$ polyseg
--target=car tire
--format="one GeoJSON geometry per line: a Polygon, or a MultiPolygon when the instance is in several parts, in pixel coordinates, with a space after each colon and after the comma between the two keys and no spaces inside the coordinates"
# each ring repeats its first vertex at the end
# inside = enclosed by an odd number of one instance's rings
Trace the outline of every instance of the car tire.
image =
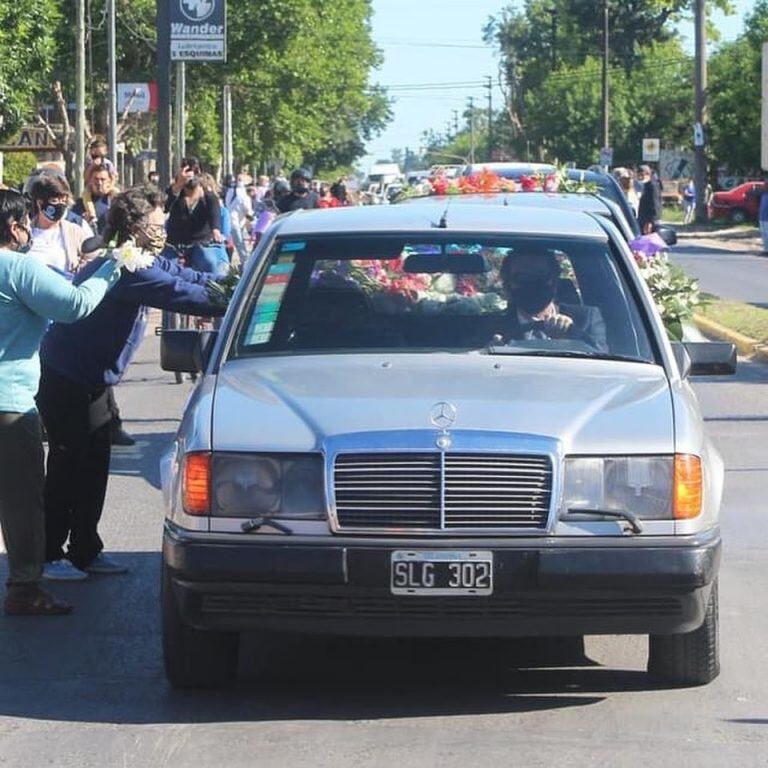
{"type": "Polygon", "coordinates": [[[162,574],[161,602],[162,610],[162,642],[165,672],[168,680],[174,688],[215,688],[231,682],[236,677],[238,660],[239,633],[233,632],[202,631],[190,626],[183,621],[168,569],[164,562],[162,574]]]}
{"type": "Polygon", "coordinates": [[[729,221],[734,224],[743,224],[748,220],[748,216],[747,212],[739,208],[735,208],[737,209],[732,210],[729,216],[729,221]]]}
{"type": "Polygon", "coordinates": [[[719,651],[719,629],[718,586],[716,580],[712,587],[703,624],[697,629],[687,633],[672,635],[650,635],[649,642],[648,670],[649,674],[665,682],[689,686],[697,686],[707,684],[716,678],[720,672],[719,651]]]}

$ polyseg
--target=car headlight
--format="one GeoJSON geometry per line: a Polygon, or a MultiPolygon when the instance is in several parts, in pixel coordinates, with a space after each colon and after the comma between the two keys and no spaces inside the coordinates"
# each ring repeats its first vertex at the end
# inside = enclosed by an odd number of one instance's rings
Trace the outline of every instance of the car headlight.
{"type": "Polygon", "coordinates": [[[270,455],[239,453],[214,453],[211,461],[212,515],[222,517],[253,517],[257,516],[300,519],[323,519],[326,515],[322,457],[318,455],[287,454],[281,455],[270,455]]]}
{"type": "Polygon", "coordinates": [[[701,462],[698,456],[678,454],[665,456],[566,457],[563,493],[563,507],[565,511],[582,509],[589,510],[627,511],[643,519],[687,519],[697,516],[701,512],[702,492],[701,462]]]}

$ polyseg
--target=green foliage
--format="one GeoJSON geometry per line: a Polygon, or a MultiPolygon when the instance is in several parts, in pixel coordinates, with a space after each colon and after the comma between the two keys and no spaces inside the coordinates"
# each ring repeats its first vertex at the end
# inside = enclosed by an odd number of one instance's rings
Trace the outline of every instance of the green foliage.
{"type": "Polygon", "coordinates": [[[52,0],[17,0],[0,3],[0,101],[0,140],[14,134],[21,124],[33,119],[35,101],[47,87],[60,15],[57,3],[52,0]]]}
{"type": "Polygon", "coordinates": [[[226,64],[198,64],[188,67],[188,114],[195,126],[189,134],[190,148],[202,157],[217,153],[215,134],[219,134],[220,114],[209,102],[201,111],[193,95],[213,92],[226,81],[232,86],[235,155],[243,162],[259,165],[273,160],[291,167],[306,162],[325,169],[349,164],[364,152],[363,141],[381,129],[390,117],[387,101],[381,92],[368,87],[368,74],[379,62],[379,54],[371,39],[369,22],[371,10],[369,0],[344,0],[322,5],[309,0],[230,0],[228,6],[228,60],[226,64]]]}
{"type": "Polygon", "coordinates": [[[9,152],[4,154],[3,159],[3,182],[9,187],[21,189],[24,183],[37,164],[37,158],[32,152],[9,152]]]}
{"type": "Polygon", "coordinates": [[[665,254],[659,254],[652,258],[639,260],[640,271],[646,281],[670,337],[675,340],[682,340],[684,322],[690,320],[702,301],[697,281],[691,278],[680,268],[670,262],[665,254]]]}
{"type": "MultiPolygon", "coordinates": [[[[526,0],[523,11],[511,4],[487,25],[484,36],[499,47],[507,97],[507,114],[500,117],[495,133],[509,156],[531,159],[568,160],[583,164],[596,163],[602,140],[601,122],[602,104],[601,76],[603,37],[603,4],[589,0],[526,0]]],[[[635,0],[631,2],[611,2],[609,8],[610,135],[615,164],[637,163],[644,136],[659,136],[666,146],[690,146],[693,117],[692,60],[683,50],[673,23],[692,11],[693,0],[635,0]]],[[[716,0],[707,6],[730,10],[729,0],[716,0]]]]}
{"type": "Polygon", "coordinates": [[[761,79],[762,42],[768,39],[768,0],[758,0],[752,13],[745,21],[744,32],[733,42],[725,44],[711,57],[709,66],[710,134],[709,138],[712,153],[716,163],[727,167],[732,171],[748,174],[756,173],[760,169],[761,79]]]}

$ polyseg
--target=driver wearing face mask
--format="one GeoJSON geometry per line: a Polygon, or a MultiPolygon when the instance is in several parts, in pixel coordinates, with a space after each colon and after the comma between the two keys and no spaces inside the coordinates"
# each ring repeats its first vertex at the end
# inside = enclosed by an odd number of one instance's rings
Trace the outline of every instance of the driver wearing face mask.
{"type": "Polygon", "coordinates": [[[79,267],[81,246],[89,233],[81,227],[65,219],[71,197],[69,187],[64,179],[57,176],[45,174],[38,177],[32,185],[30,191],[32,206],[32,243],[29,253],[43,263],[62,273],[72,273],[79,267]]]}
{"type": "Polygon", "coordinates": [[[584,342],[600,352],[608,352],[605,322],[598,308],[575,304],[561,303],[557,298],[557,290],[560,277],[560,264],[552,253],[539,254],[509,254],[502,265],[501,274],[509,301],[507,313],[511,328],[507,339],[571,339],[584,342]]]}

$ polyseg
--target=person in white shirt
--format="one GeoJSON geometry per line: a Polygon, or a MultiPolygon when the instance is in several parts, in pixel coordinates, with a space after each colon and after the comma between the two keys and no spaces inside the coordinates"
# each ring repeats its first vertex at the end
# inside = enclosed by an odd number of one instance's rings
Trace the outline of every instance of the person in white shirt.
{"type": "Polygon", "coordinates": [[[241,173],[236,180],[234,178],[228,179],[224,199],[225,206],[229,209],[231,217],[231,231],[233,242],[238,253],[241,263],[245,263],[248,253],[248,249],[245,239],[245,233],[249,220],[253,218],[254,213],[251,199],[245,189],[244,177],[241,173]]]}
{"type": "Polygon", "coordinates": [[[72,273],[79,267],[82,243],[94,233],[65,219],[71,197],[69,187],[64,179],[53,175],[42,174],[32,183],[30,193],[32,204],[32,245],[29,252],[31,256],[62,273],[72,273]]]}

